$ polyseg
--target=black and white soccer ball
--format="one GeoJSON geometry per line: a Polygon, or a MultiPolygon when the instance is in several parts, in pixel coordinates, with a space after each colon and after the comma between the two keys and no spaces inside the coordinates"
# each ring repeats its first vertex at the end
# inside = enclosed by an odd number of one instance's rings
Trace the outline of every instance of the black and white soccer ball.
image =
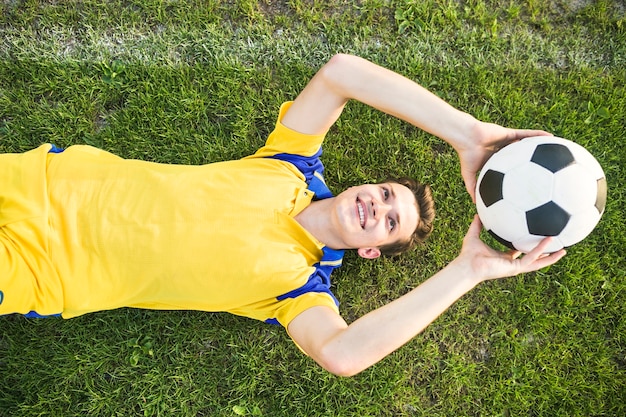
{"type": "Polygon", "coordinates": [[[484,227],[498,241],[508,247],[526,253],[532,250],[546,235],[555,237],[545,251],[553,252],[581,241],[592,232],[604,212],[607,192],[607,185],[604,173],[599,163],[585,148],[569,140],[547,136],[537,136],[512,143],[495,153],[485,164],[479,175],[476,191],[476,203],[478,214],[484,227]]]}

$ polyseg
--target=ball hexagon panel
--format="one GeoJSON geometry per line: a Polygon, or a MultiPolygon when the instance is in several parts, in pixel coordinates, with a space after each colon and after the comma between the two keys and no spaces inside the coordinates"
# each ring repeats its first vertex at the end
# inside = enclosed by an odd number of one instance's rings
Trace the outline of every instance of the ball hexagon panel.
{"type": "Polygon", "coordinates": [[[479,200],[477,206],[479,215],[484,227],[488,230],[496,231],[497,236],[506,241],[511,242],[529,233],[526,224],[526,220],[524,211],[520,210],[505,200],[501,200],[487,208],[479,200]]]}
{"type": "Polygon", "coordinates": [[[581,210],[571,217],[567,225],[558,237],[563,243],[564,246],[570,246],[582,240],[593,230],[600,219],[601,215],[593,206],[585,208],[585,210],[581,210]]]}
{"type": "Polygon", "coordinates": [[[501,244],[511,249],[516,249],[512,242],[506,240],[497,235],[494,231],[490,230],[488,230],[492,237],[501,244]]]}
{"type": "Polygon", "coordinates": [[[548,170],[538,165],[531,162],[527,162],[510,170],[505,173],[503,184],[503,198],[522,211],[528,211],[551,201],[553,190],[553,174],[548,170]]]}
{"type": "Polygon", "coordinates": [[[518,165],[527,163],[531,158],[535,149],[531,142],[526,143],[527,146],[520,146],[521,142],[514,142],[501,149],[497,152],[498,157],[489,159],[484,166],[482,170],[490,169],[505,173],[518,165]]]}
{"type": "Polygon", "coordinates": [[[585,148],[580,145],[573,142],[568,142],[571,150],[576,160],[576,163],[585,167],[590,172],[592,177],[596,179],[604,178],[604,173],[601,166],[598,162],[585,148]]]}
{"type": "MultiPolygon", "coordinates": [[[[538,245],[544,237],[540,236],[528,235],[512,242],[513,245],[516,249],[525,253],[528,253],[538,245]]],[[[548,245],[543,253],[551,253],[559,250],[563,248],[564,246],[559,237],[555,237],[548,245]]]]}
{"type": "Polygon", "coordinates": [[[595,205],[598,192],[598,186],[597,181],[593,178],[585,167],[579,164],[574,164],[565,168],[554,174],[553,183],[553,193],[552,200],[570,214],[574,214],[579,211],[595,205]]]}

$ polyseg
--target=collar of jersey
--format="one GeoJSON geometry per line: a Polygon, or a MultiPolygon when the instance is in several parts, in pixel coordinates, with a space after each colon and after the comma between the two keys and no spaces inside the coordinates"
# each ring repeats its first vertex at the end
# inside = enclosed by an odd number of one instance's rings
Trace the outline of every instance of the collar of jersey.
{"type": "Polygon", "coordinates": [[[308,184],[308,190],[314,192],[314,200],[320,200],[332,197],[334,196],[326,184],[322,174],[318,171],[315,171],[311,179],[308,184]]]}

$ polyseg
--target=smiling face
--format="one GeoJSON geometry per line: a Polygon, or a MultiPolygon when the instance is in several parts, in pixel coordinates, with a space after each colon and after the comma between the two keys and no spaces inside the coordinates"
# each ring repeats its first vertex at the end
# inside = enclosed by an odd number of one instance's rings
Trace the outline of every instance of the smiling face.
{"type": "Polygon", "coordinates": [[[375,249],[394,242],[410,239],[418,224],[418,210],[414,194],[406,187],[397,183],[384,183],[363,185],[350,188],[335,197],[333,204],[333,221],[338,238],[343,242],[345,248],[359,248],[359,255],[366,257],[377,257],[380,253],[371,253],[365,252],[365,249],[375,249]]]}

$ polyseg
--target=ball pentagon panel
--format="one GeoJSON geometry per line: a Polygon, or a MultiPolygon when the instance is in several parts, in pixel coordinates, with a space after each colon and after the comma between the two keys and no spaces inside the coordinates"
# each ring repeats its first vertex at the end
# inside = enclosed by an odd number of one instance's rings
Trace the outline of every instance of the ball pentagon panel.
{"type": "Polygon", "coordinates": [[[529,233],[540,236],[558,236],[567,225],[570,219],[571,215],[561,207],[552,201],[549,202],[526,212],[526,221],[529,233]]]}
{"type": "Polygon", "coordinates": [[[484,174],[479,184],[479,192],[481,200],[482,200],[487,208],[503,198],[503,193],[502,189],[504,176],[506,174],[489,168],[484,174]]]}
{"type": "Polygon", "coordinates": [[[532,162],[549,170],[550,172],[555,173],[562,169],[575,163],[575,159],[572,153],[567,146],[559,143],[542,143],[537,146],[531,158],[532,162]]]}

